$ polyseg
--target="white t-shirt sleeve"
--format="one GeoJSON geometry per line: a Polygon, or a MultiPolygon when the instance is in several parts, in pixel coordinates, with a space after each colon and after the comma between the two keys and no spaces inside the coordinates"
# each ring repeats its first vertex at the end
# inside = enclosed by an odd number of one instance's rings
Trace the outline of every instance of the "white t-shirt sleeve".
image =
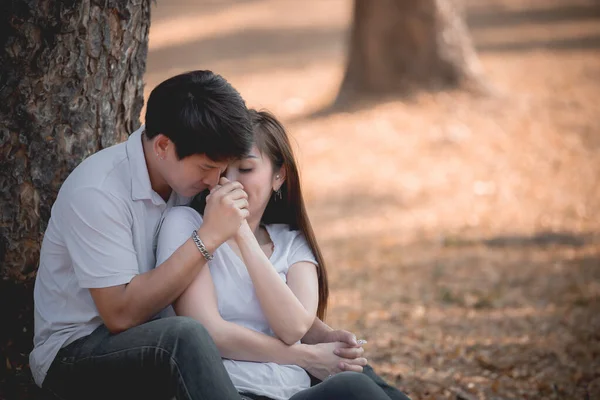
{"type": "Polygon", "coordinates": [[[178,206],[167,211],[161,226],[158,238],[156,254],[156,267],[165,261],[182,245],[191,237],[193,231],[198,229],[202,222],[202,216],[191,207],[183,206],[178,206]]]}
{"type": "Polygon", "coordinates": [[[293,232],[294,235],[288,256],[288,266],[290,267],[296,263],[301,262],[309,262],[314,264],[318,266],[316,259],[308,243],[302,233],[298,231],[293,232]]]}
{"type": "Polygon", "coordinates": [[[75,274],[81,287],[88,288],[99,288],[126,284],[140,272],[133,242],[132,225],[133,221],[132,216],[124,203],[112,195],[96,188],[82,188],[73,193],[69,202],[65,203],[60,212],[60,222],[63,227],[63,239],[72,261],[75,274]]]}

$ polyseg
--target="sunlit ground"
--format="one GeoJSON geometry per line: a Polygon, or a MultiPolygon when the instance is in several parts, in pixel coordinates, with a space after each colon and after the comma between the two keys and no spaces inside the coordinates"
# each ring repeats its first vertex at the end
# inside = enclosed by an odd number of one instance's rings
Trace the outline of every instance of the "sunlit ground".
{"type": "Polygon", "coordinates": [[[368,340],[367,355],[377,370],[415,399],[441,398],[492,399],[578,399],[600,397],[600,73],[600,7],[597,1],[470,1],[469,22],[489,82],[496,94],[485,97],[462,93],[423,94],[369,106],[358,111],[313,118],[309,115],[332,100],[344,71],[346,31],[351,17],[351,1],[332,0],[174,1],[154,3],[146,79],[146,96],[157,83],[181,71],[210,68],[232,82],[252,107],[266,107],[283,119],[295,140],[310,214],[328,262],[332,292],[328,322],[333,326],[349,329],[368,340]]]}

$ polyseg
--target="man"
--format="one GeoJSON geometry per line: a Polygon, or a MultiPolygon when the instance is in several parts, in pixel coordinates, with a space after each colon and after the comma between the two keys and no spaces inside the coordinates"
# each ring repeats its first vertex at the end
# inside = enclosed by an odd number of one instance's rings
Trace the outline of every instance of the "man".
{"type": "MultiPolygon", "coordinates": [[[[184,317],[155,318],[186,289],[217,247],[234,234],[248,214],[246,194],[238,182],[218,181],[230,161],[245,155],[252,143],[252,131],[245,103],[239,94],[225,79],[209,71],[194,71],[170,78],[156,87],[148,99],[145,126],[132,134],[127,141],[98,152],[81,163],[64,182],[58,194],[44,238],[34,292],[35,314],[34,348],[30,355],[30,365],[36,384],[64,399],[169,399],[240,399],[225,370],[215,345],[200,323],[184,317]],[[187,204],[191,197],[205,189],[218,185],[206,207],[204,222],[170,258],[155,268],[155,240],[162,214],[170,207],[187,204]]],[[[304,340],[308,343],[344,341],[350,344],[340,355],[348,361],[338,366],[343,370],[362,371],[362,350],[349,332],[333,330],[319,320],[304,340]]]]}

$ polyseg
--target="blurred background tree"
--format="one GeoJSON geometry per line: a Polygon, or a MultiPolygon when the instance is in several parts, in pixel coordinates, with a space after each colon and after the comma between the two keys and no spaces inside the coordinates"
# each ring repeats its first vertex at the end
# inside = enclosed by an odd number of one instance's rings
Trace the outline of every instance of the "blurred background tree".
{"type": "MultiPolygon", "coordinates": [[[[0,331],[0,382],[13,368],[18,370],[25,363],[32,344],[32,298],[33,278],[38,265],[41,240],[49,219],[52,205],[63,181],[72,169],[90,154],[124,140],[130,132],[139,126],[139,116],[143,101],[143,75],[145,71],[150,15],[149,0],[67,2],[48,0],[33,2],[25,0],[4,1],[0,7],[0,196],[1,209],[0,226],[0,320],[3,327],[0,331]]],[[[15,398],[9,393],[4,393],[0,386],[0,398],[15,398]]]]}
{"type": "Polygon", "coordinates": [[[344,78],[336,102],[340,104],[350,102],[360,96],[367,94],[376,95],[407,92],[414,89],[429,88],[427,89],[478,85],[481,80],[481,66],[473,46],[469,32],[464,20],[460,0],[354,0],[353,19],[351,30],[347,65],[344,78]]]}

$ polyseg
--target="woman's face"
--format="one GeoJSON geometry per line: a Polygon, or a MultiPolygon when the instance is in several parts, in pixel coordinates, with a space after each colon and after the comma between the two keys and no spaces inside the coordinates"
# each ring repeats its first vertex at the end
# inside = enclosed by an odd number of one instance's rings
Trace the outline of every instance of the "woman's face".
{"type": "Polygon", "coordinates": [[[225,173],[226,178],[232,181],[239,181],[248,195],[250,218],[251,221],[260,221],[272,194],[274,190],[278,190],[284,182],[284,177],[281,171],[274,171],[271,160],[265,155],[261,153],[255,144],[247,156],[230,164],[225,173]]]}

